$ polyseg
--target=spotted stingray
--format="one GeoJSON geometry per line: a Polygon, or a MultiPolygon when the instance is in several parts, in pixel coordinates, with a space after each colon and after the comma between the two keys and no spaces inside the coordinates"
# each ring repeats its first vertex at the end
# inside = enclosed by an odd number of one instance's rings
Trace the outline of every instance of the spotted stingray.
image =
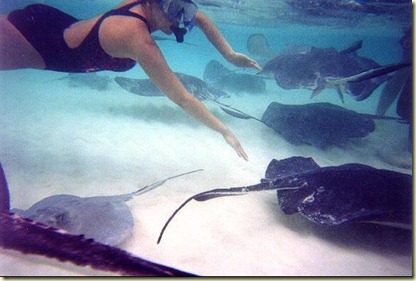
{"type": "Polygon", "coordinates": [[[362,164],[352,163],[336,166],[320,167],[312,158],[298,157],[291,157],[283,160],[273,159],[268,166],[264,177],[258,184],[240,187],[226,188],[219,188],[200,193],[189,198],[175,211],[163,227],[158,240],[159,244],[168,225],[179,210],[192,200],[205,201],[219,197],[243,195],[248,193],[269,190],[277,190],[277,200],[282,211],[288,215],[294,214],[299,212],[309,220],[321,226],[332,226],[356,222],[373,223],[408,229],[412,229],[412,176],[410,175],[388,170],[378,169],[362,164]]]}
{"type": "Polygon", "coordinates": [[[258,93],[265,92],[266,88],[266,84],[263,77],[257,75],[253,75],[245,73],[238,73],[227,68],[222,64],[215,60],[211,60],[206,66],[204,71],[203,78],[205,82],[209,85],[213,87],[235,92],[258,93]]]}
{"type": "MultiPolygon", "coordinates": [[[[175,74],[189,92],[199,99],[201,100],[210,99],[214,100],[220,97],[229,97],[229,95],[220,89],[214,88],[208,85],[202,80],[194,76],[189,75],[181,73],[175,73],[175,74]]],[[[114,78],[114,79],[117,84],[129,92],[137,95],[151,97],[164,96],[162,92],[158,89],[150,79],[135,79],[118,76],[114,78]]]]}

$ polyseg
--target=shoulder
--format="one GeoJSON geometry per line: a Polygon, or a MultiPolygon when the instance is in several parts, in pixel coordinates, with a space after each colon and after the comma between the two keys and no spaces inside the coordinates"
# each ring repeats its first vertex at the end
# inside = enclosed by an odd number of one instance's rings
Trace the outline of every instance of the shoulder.
{"type": "Polygon", "coordinates": [[[204,23],[206,21],[210,21],[210,19],[202,12],[198,10],[196,14],[195,15],[194,20],[197,25],[204,23]]]}
{"type": "Polygon", "coordinates": [[[145,41],[152,37],[151,36],[147,24],[143,21],[139,19],[134,17],[120,16],[113,16],[106,18],[102,24],[100,32],[103,37],[106,37],[112,40],[120,41],[120,43],[124,43],[134,41],[145,41]]]}
{"type": "Polygon", "coordinates": [[[198,11],[194,18],[195,25],[201,29],[207,31],[213,28],[215,25],[208,16],[203,13],[200,11],[198,11]]]}
{"type": "Polygon", "coordinates": [[[102,24],[100,31],[100,38],[101,44],[105,51],[114,56],[134,58],[137,57],[137,52],[147,46],[156,44],[151,36],[147,26],[144,22],[134,17],[116,16],[112,16],[105,19],[105,20],[102,24]]]}

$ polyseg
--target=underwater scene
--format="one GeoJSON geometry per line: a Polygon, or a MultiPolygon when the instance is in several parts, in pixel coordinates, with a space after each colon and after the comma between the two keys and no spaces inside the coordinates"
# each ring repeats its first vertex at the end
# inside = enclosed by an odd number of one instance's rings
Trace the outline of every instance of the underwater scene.
{"type": "MultiPolygon", "coordinates": [[[[254,59],[262,69],[237,67],[227,61],[197,26],[186,32],[182,43],[160,31],[151,33],[168,65],[185,88],[233,132],[247,155],[248,161],[239,156],[221,135],[189,115],[156,87],[139,64],[126,71],[70,72],[33,69],[0,70],[0,218],[0,276],[413,276],[412,215],[413,211],[412,166],[413,73],[412,4],[411,0],[269,0],[193,0],[199,9],[213,21],[234,51],[254,59]]],[[[6,14],[33,4],[49,5],[79,19],[95,17],[118,6],[122,0],[0,0],[0,12],[6,14]]]]}

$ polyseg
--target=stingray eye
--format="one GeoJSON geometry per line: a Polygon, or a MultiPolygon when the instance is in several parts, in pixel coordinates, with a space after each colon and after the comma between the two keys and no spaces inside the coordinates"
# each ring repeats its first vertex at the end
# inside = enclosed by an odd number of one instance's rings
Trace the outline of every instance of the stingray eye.
{"type": "Polygon", "coordinates": [[[197,87],[195,85],[191,85],[189,89],[192,94],[196,93],[197,91],[197,87]]]}
{"type": "Polygon", "coordinates": [[[62,213],[55,216],[55,224],[60,225],[62,225],[66,223],[68,219],[68,214],[66,213],[62,213]]]}

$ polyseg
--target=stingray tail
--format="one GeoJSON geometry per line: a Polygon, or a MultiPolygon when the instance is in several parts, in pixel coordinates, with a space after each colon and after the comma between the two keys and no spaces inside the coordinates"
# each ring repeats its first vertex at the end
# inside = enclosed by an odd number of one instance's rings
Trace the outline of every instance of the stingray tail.
{"type": "Polygon", "coordinates": [[[347,83],[351,83],[360,82],[381,76],[394,72],[402,68],[411,66],[411,63],[399,63],[393,64],[378,67],[370,69],[348,77],[343,78],[339,78],[325,77],[324,79],[324,83],[329,86],[341,86],[347,83]]]}
{"type": "Polygon", "coordinates": [[[167,181],[175,178],[193,173],[201,171],[204,171],[201,169],[197,169],[199,170],[195,170],[177,175],[170,177],[152,184],[146,186],[138,190],[126,195],[120,195],[127,197],[123,200],[125,201],[130,200],[132,197],[140,195],[150,191],[162,185],[167,181]]]}
{"type": "Polygon", "coordinates": [[[379,115],[370,114],[360,113],[360,115],[368,117],[374,120],[380,120],[397,121],[399,123],[405,124],[408,123],[405,119],[398,117],[389,116],[379,115]]]}
{"type": "Polygon", "coordinates": [[[204,95],[204,99],[205,98],[219,105],[222,110],[228,114],[234,117],[241,119],[253,119],[262,123],[266,125],[262,120],[245,113],[240,110],[233,107],[229,105],[222,103],[219,101],[208,96],[204,95]]]}
{"type": "Polygon", "coordinates": [[[204,201],[212,199],[219,197],[228,196],[236,196],[245,194],[249,191],[243,190],[241,189],[243,188],[232,188],[228,189],[216,189],[200,193],[189,198],[179,206],[169,218],[166,222],[161,231],[158,238],[157,243],[158,244],[160,243],[164,233],[166,229],[170,223],[179,211],[192,200],[200,201],[204,201]]]}
{"type": "Polygon", "coordinates": [[[262,120],[245,113],[241,111],[230,106],[220,106],[223,111],[232,116],[241,119],[253,119],[259,122],[264,123],[262,120]]]}
{"type": "Polygon", "coordinates": [[[324,89],[329,87],[336,88],[338,94],[342,102],[344,103],[343,95],[346,91],[346,83],[353,83],[360,82],[371,79],[391,73],[396,71],[402,68],[411,66],[411,63],[395,63],[397,64],[392,64],[384,66],[376,67],[348,77],[343,78],[323,77],[319,77],[317,80],[317,85],[316,89],[312,92],[311,99],[317,95],[324,89]]]}
{"type": "Polygon", "coordinates": [[[194,195],[193,197],[188,198],[185,202],[181,204],[179,208],[177,208],[174,212],[169,218],[166,222],[161,231],[158,238],[157,243],[158,244],[160,243],[164,233],[168,225],[169,225],[172,220],[180,210],[192,200],[194,199],[194,195]]]}
{"type": "Polygon", "coordinates": [[[216,189],[200,193],[189,198],[179,206],[169,218],[163,227],[157,240],[157,244],[159,244],[167,227],[179,211],[189,203],[190,201],[195,200],[200,202],[205,201],[216,198],[228,196],[235,196],[244,195],[250,192],[254,192],[258,191],[278,189],[277,188],[274,181],[265,180],[258,184],[250,186],[227,188],[228,189],[222,188],[216,189]]]}

